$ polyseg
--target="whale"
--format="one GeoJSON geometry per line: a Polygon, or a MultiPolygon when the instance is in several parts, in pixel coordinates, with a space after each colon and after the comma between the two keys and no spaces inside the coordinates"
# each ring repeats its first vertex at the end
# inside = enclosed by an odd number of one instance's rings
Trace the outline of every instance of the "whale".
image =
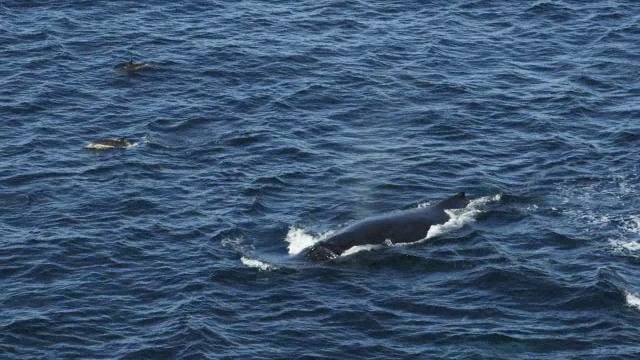
{"type": "Polygon", "coordinates": [[[144,63],[134,63],[132,59],[127,62],[123,64],[116,65],[115,68],[117,70],[123,71],[127,73],[132,73],[143,70],[150,69],[152,68],[152,66],[148,64],[144,63]]]}
{"type": "Polygon", "coordinates": [[[115,149],[121,149],[128,148],[136,144],[123,137],[116,140],[109,139],[105,139],[93,141],[86,145],[85,148],[90,149],[100,150],[115,149]]]}
{"type": "Polygon", "coordinates": [[[425,238],[430,228],[435,225],[443,224],[451,218],[445,210],[466,208],[469,202],[464,192],[460,192],[433,205],[388,213],[364,219],[344,228],[328,238],[313,245],[303,251],[304,257],[313,262],[322,262],[336,258],[354,246],[392,244],[416,242],[425,238]]]}

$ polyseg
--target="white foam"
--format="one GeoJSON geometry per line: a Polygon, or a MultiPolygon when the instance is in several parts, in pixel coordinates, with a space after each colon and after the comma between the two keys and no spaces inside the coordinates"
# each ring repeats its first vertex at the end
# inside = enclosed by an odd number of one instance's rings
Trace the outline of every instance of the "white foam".
{"type": "Polygon", "coordinates": [[[633,294],[627,291],[626,296],[627,305],[633,307],[640,309],[640,297],[639,297],[635,294],[633,294]]]}
{"type": "Polygon", "coordinates": [[[453,230],[458,229],[471,222],[475,221],[475,217],[479,211],[475,212],[470,211],[466,212],[448,210],[444,210],[450,217],[448,221],[444,224],[436,225],[430,227],[427,234],[425,238],[420,241],[432,238],[441,234],[449,232],[453,230]]]}
{"type": "Polygon", "coordinates": [[[427,201],[427,202],[422,203],[417,206],[418,208],[422,208],[427,207],[431,205],[431,203],[427,201]]]}
{"type": "Polygon", "coordinates": [[[625,231],[637,234],[640,234],[640,216],[632,216],[629,220],[625,221],[625,223],[624,227],[625,231]]]}
{"type": "Polygon", "coordinates": [[[625,252],[634,252],[640,250],[640,242],[636,241],[615,240],[611,239],[610,242],[611,244],[614,248],[614,250],[625,252]]]}
{"type": "Polygon", "coordinates": [[[583,214],[579,216],[579,219],[584,221],[585,222],[595,226],[599,226],[601,227],[608,226],[613,220],[610,216],[606,215],[598,215],[592,212],[588,212],[583,214]]]}
{"type": "Polygon", "coordinates": [[[241,249],[243,245],[244,241],[244,238],[240,237],[226,237],[221,240],[221,245],[224,247],[229,247],[235,249],[241,249]]]}
{"type": "Polygon", "coordinates": [[[501,195],[498,194],[494,196],[487,196],[472,200],[470,202],[464,209],[446,210],[445,211],[450,217],[446,223],[439,225],[435,225],[430,228],[425,238],[419,241],[423,241],[448,232],[461,228],[465,225],[474,222],[480,213],[484,212],[483,207],[489,203],[501,200],[501,195]]]}
{"type": "Polygon", "coordinates": [[[262,271],[265,271],[277,269],[277,267],[273,265],[254,259],[252,259],[244,256],[242,257],[241,258],[241,262],[245,265],[249,267],[257,268],[262,271]]]}
{"type": "Polygon", "coordinates": [[[495,194],[497,195],[481,197],[470,201],[470,203],[467,207],[477,208],[488,204],[494,202],[500,201],[502,197],[502,194],[495,194]]]}
{"type": "Polygon", "coordinates": [[[350,248],[343,252],[340,256],[342,257],[349,256],[362,251],[368,251],[376,249],[379,249],[383,247],[383,245],[362,245],[360,246],[354,246],[350,248]]]}
{"type": "Polygon", "coordinates": [[[314,236],[308,233],[303,229],[292,226],[289,230],[286,236],[285,241],[289,243],[288,247],[288,251],[290,255],[297,255],[305,249],[324,239],[329,236],[333,232],[328,232],[319,236],[314,236]]]}
{"type": "Polygon", "coordinates": [[[640,216],[632,216],[630,219],[623,220],[623,224],[619,235],[612,239],[608,239],[614,250],[614,252],[623,253],[626,255],[633,255],[640,256],[640,239],[638,235],[640,235],[640,216]]]}

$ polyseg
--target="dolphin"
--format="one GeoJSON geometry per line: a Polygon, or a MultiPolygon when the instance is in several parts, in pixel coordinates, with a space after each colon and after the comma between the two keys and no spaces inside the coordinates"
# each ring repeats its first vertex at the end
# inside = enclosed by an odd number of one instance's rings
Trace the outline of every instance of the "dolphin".
{"type": "Polygon", "coordinates": [[[126,63],[118,65],[115,68],[122,71],[129,73],[133,73],[139,71],[148,69],[152,68],[152,66],[148,64],[144,63],[134,63],[132,59],[126,63]]]}
{"type": "Polygon", "coordinates": [[[91,142],[84,147],[90,149],[102,150],[120,148],[126,148],[130,147],[135,144],[127,139],[127,138],[123,137],[117,140],[107,139],[98,140],[91,142]]]}
{"type": "Polygon", "coordinates": [[[325,261],[335,258],[354,246],[371,245],[377,245],[387,243],[408,243],[417,241],[425,238],[430,227],[434,225],[443,224],[451,217],[444,211],[450,209],[458,209],[466,207],[469,202],[463,191],[430,206],[389,213],[365,219],[355,223],[343,229],[336,234],[323,241],[316,243],[304,251],[304,256],[311,261],[316,262],[325,261]]]}

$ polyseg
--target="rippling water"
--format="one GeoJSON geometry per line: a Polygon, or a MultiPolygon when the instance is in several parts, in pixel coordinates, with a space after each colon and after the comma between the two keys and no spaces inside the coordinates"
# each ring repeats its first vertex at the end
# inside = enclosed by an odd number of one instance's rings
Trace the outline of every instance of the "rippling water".
{"type": "Polygon", "coordinates": [[[0,357],[10,359],[39,358],[431,358],[464,359],[635,358],[640,356],[640,186],[638,170],[640,147],[640,3],[633,1],[370,1],[197,2],[9,1],[0,3],[0,237],[0,357]],[[296,255],[301,249],[359,219],[434,201],[464,190],[476,204],[418,244],[365,249],[324,264],[310,264],[296,255]],[[137,145],[126,150],[98,151],[83,149],[92,140],[127,136],[137,145]],[[129,75],[113,67],[131,59],[151,67],[129,75]]]}

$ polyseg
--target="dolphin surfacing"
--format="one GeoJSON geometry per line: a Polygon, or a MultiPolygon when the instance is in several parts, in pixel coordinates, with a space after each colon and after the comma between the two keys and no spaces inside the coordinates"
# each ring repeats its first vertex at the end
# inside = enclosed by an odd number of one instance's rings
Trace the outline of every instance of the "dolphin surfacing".
{"type": "Polygon", "coordinates": [[[153,68],[153,66],[149,64],[145,63],[134,63],[132,59],[127,62],[122,64],[120,64],[115,66],[114,69],[130,74],[141,71],[151,69],[153,68]]]}
{"type": "Polygon", "coordinates": [[[125,149],[133,146],[136,144],[123,137],[117,140],[107,139],[98,140],[91,142],[84,147],[90,149],[99,150],[118,149],[125,149]]]}
{"type": "Polygon", "coordinates": [[[316,262],[325,261],[339,256],[352,247],[366,245],[378,245],[391,241],[391,243],[408,243],[417,241],[425,238],[430,227],[434,225],[443,224],[449,220],[449,215],[444,211],[450,209],[458,209],[466,207],[469,202],[463,191],[431,206],[390,213],[365,219],[347,227],[336,234],[321,242],[317,243],[305,250],[304,256],[311,261],[316,262]]]}

